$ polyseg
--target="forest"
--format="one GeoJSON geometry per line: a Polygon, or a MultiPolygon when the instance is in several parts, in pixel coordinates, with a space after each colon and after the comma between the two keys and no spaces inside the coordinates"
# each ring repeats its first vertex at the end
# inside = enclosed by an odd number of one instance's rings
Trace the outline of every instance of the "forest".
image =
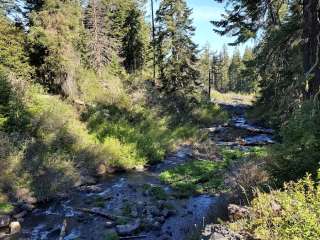
{"type": "Polygon", "coordinates": [[[207,39],[213,38],[214,33],[230,39],[229,43],[218,50],[209,45],[199,47],[195,40],[196,29],[189,1],[182,0],[0,0],[0,239],[55,239],[64,240],[78,239],[117,240],[121,239],[176,240],[254,240],[320,240],[320,62],[320,0],[211,0],[213,6],[224,8],[224,13],[216,20],[212,11],[211,29],[207,29],[207,39]]]}

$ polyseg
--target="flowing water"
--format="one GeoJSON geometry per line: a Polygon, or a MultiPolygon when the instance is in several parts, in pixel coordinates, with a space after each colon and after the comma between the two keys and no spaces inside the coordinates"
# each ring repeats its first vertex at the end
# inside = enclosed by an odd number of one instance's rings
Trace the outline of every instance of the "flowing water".
{"type": "MultiPolygon", "coordinates": [[[[150,186],[158,186],[165,190],[170,197],[173,191],[170,187],[161,183],[159,179],[160,172],[190,160],[192,155],[192,151],[190,146],[185,145],[180,147],[176,153],[170,155],[161,163],[144,172],[134,172],[111,176],[99,184],[92,186],[85,186],[70,192],[66,198],[62,198],[40,206],[24,219],[22,233],[14,239],[28,239],[33,240],[50,239],[59,239],[62,224],[66,219],[67,225],[64,240],[81,239],[106,240],[106,232],[115,228],[113,222],[104,217],[83,211],[84,208],[100,213],[110,214],[122,217],[117,218],[125,222],[119,224],[138,222],[142,231],[128,235],[139,235],[143,239],[150,240],[163,239],[182,240],[186,239],[197,229],[204,225],[209,212],[217,217],[224,217],[227,203],[223,196],[200,195],[183,199],[172,197],[166,200],[155,200],[146,189],[146,183],[150,186]],[[127,211],[127,217],[123,216],[127,211]]],[[[212,138],[218,145],[242,148],[245,152],[248,147],[275,143],[272,136],[273,130],[252,125],[246,120],[243,114],[244,110],[238,107],[238,111],[233,112],[233,117],[230,123],[224,126],[213,126],[208,129],[212,138]]]]}

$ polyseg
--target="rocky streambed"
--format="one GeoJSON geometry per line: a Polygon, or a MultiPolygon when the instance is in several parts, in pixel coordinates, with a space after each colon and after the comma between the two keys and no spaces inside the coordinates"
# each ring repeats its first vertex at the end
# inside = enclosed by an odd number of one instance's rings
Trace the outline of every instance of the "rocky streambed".
{"type": "MultiPolygon", "coordinates": [[[[66,196],[62,196],[58,199],[42,205],[19,218],[15,217],[15,222],[19,222],[22,228],[19,233],[11,235],[3,235],[3,238],[32,240],[53,239],[70,240],[75,239],[110,240],[119,235],[121,239],[135,239],[158,240],[162,239],[187,240],[197,233],[215,218],[224,218],[227,214],[227,199],[222,195],[199,195],[181,199],[176,196],[174,190],[160,181],[159,174],[164,171],[186,162],[193,158],[192,146],[183,145],[175,153],[171,154],[161,163],[145,171],[119,174],[109,177],[100,183],[80,187],[72,191],[66,196]]],[[[251,146],[273,144],[272,130],[250,125],[243,115],[244,110],[241,106],[232,112],[233,117],[229,124],[222,126],[213,126],[208,129],[210,137],[218,145],[241,149],[246,152],[251,146]]],[[[8,224],[3,226],[7,228],[8,224]]]]}

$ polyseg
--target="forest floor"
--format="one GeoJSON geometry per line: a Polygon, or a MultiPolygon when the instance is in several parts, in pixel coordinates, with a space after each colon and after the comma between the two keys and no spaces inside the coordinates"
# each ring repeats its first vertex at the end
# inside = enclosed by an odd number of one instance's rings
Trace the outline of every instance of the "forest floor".
{"type": "Polygon", "coordinates": [[[223,99],[215,99],[230,115],[229,121],[222,125],[215,125],[203,130],[209,136],[204,141],[194,145],[181,145],[177,151],[168,155],[163,162],[144,170],[114,175],[102,180],[98,183],[79,187],[67,195],[37,207],[23,219],[21,235],[9,238],[12,239],[63,239],[67,240],[76,239],[108,240],[117,239],[141,239],[152,240],[169,239],[176,240],[199,239],[199,233],[207,224],[215,222],[219,219],[227,219],[228,192],[225,183],[225,177],[230,169],[232,161],[242,158],[248,153],[255,153],[261,151],[261,146],[273,143],[272,136],[273,130],[251,125],[245,117],[245,111],[250,105],[247,97],[243,98],[234,95],[223,99]]]}

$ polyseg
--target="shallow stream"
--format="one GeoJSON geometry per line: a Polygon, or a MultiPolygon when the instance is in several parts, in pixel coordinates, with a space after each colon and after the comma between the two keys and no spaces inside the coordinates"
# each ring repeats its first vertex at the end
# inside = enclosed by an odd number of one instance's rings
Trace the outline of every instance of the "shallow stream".
{"type": "MultiPolygon", "coordinates": [[[[185,240],[196,230],[206,223],[208,214],[223,217],[227,203],[223,196],[215,196],[203,195],[180,199],[172,197],[166,200],[155,200],[148,191],[146,186],[161,187],[170,197],[173,190],[159,181],[159,173],[190,160],[192,155],[191,146],[184,145],[175,153],[171,154],[161,163],[143,172],[136,172],[120,174],[110,177],[97,185],[80,187],[79,189],[70,192],[66,198],[62,198],[40,206],[25,218],[22,224],[22,233],[14,239],[22,239],[39,240],[46,239],[51,240],[59,238],[63,222],[66,220],[66,233],[63,239],[68,240],[78,239],[107,240],[106,233],[116,230],[115,224],[121,224],[133,228],[138,224],[140,229],[145,229],[136,234],[133,230],[128,236],[138,235],[139,239],[152,240],[168,239],[177,240],[185,240]],[[85,209],[98,213],[115,215],[117,220],[107,218],[100,215],[83,211],[85,209]]],[[[248,147],[270,144],[274,143],[271,130],[250,124],[244,116],[243,110],[234,112],[230,123],[223,126],[213,126],[208,129],[212,138],[218,145],[241,148],[244,152],[248,147]]]]}

